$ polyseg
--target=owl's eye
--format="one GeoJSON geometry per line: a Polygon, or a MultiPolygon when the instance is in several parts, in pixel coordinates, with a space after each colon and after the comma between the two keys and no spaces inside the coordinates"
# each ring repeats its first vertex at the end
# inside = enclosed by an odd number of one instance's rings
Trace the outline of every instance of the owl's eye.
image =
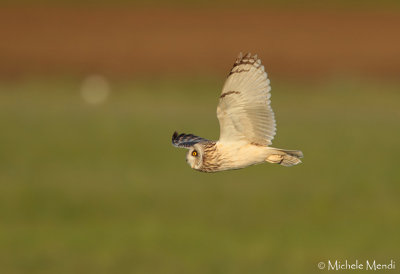
{"type": "Polygon", "coordinates": [[[196,157],[197,155],[197,151],[195,149],[192,153],[192,156],[196,157]]]}

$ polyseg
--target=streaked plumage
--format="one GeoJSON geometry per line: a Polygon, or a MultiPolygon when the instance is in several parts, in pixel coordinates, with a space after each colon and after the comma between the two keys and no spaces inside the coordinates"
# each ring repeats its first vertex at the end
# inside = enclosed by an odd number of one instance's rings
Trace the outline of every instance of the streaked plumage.
{"type": "Polygon", "coordinates": [[[218,141],[213,141],[190,134],[182,134],[174,133],[172,137],[172,145],[188,149],[187,161],[191,167],[199,171],[210,172],[242,168],[252,165],[265,162],[275,163],[285,166],[290,166],[298,164],[303,156],[301,151],[286,150],[269,147],[276,133],[276,124],[273,110],[270,105],[270,83],[260,59],[256,55],[252,56],[249,52],[244,57],[241,53],[236,60],[228,76],[221,93],[217,110],[217,115],[220,125],[220,137],[218,141]]]}

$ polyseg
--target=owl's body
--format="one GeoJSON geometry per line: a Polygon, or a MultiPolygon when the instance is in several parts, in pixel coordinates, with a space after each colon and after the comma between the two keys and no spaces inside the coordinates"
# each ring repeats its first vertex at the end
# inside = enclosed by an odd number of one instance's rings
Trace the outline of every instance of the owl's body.
{"type": "Polygon", "coordinates": [[[221,170],[234,169],[238,169],[246,167],[252,165],[264,162],[268,154],[268,147],[260,146],[253,145],[242,141],[243,142],[239,142],[225,143],[217,142],[216,146],[219,153],[224,156],[221,161],[221,170]]]}
{"type": "Polygon", "coordinates": [[[270,90],[269,81],[260,60],[255,56],[248,54],[244,57],[240,54],[228,76],[220,97],[217,113],[220,124],[220,140],[212,141],[190,134],[180,134],[174,133],[172,140],[173,145],[189,149],[186,160],[193,169],[206,172],[212,172],[243,168],[248,166],[265,162],[275,163],[285,166],[295,165],[301,162],[299,158],[303,156],[301,151],[286,150],[269,147],[276,132],[276,124],[273,111],[270,105],[270,90]]]}

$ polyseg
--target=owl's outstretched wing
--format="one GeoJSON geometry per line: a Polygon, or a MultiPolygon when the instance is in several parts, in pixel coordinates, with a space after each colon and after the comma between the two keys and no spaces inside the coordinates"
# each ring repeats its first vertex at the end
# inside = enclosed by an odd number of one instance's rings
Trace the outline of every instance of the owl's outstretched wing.
{"type": "Polygon", "coordinates": [[[199,137],[192,134],[187,134],[183,133],[178,135],[177,131],[176,133],[175,131],[172,137],[172,143],[175,147],[188,148],[196,144],[196,143],[208,141],[207,142],[210,140],[203,138],[199,137]]]}
{"type": "Polygon", "coordinates": [[[217,108],[217,116],[219,120],[220,128],[220,142],[245,141],[259,145],[270,145],[276,133],[276,124],[273,111],[270,105],[270,82],[265,71],[260,59],[255,55],[253,56],[249,53],[244,56],[240,53],[233,66],[228,76],[219,99],[219,104],[217,108]]]}

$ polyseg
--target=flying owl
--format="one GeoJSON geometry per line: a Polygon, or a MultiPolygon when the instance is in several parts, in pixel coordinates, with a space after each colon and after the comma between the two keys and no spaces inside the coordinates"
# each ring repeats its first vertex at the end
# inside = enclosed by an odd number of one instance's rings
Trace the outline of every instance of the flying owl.
{"type": "Polygon", "coordinates": [[[213,172],[243,168],[248,166],[265,162],[273,163],[285,166],[292,166],[301,163],[302,152],[298,150],[288,150],[269,147],[276,133],[276,124],[273,111],[270,105],[270,83],[260,59],[255,55],[253,56],[249,53],[243,56],[240,52],[224,84],[217,109],[217,115],[220,126],[220,137],[218,141],[213,141],[190,134],[179,134],[175,131],[172,137],[173,146],[189,149],[185,160],[195,170],[206,172],[213,172]]]}

